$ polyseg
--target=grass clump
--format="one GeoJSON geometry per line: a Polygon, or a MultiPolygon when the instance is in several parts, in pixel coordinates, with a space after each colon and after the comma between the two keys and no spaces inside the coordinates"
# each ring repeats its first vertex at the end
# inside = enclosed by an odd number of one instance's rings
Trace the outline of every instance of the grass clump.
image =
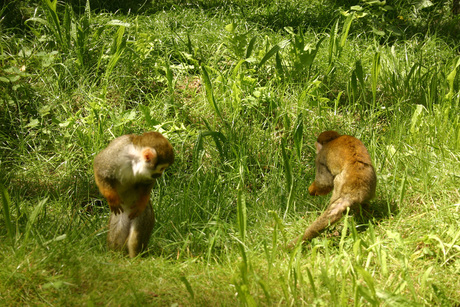
{"type": "MultiPolygon", "coordinates": [[[[108,305],[425,305],[454,306],[460,303],[458,274],[460,257],[459,207],[460,129],[458,114],[460,95],[458,44],[436,24],[422,35],[415,26],[401,35],[376,33],[371,28],[379,9],[342,0],[338,6],[326,7],[323,0],[297,6],[291,1],[282,1],[279,6],[262,2],[165,2],[145,6],[145,11],[117,13],[79,5],[80,9],[52,1],[43,1],[37,6],[26,1],[30,13],[22,26],[2,25],[0,69],[0,187],[2,210],[0,217],[0,302],[9,305],[38,304],[65,305],[99,304],[108,305]],[[147,255],[131,260],[105,249],[106,227],[109,211],[94,184],[91,162],[96,154],[118,135],[156,130],[168,137],[176,152],[176,162],[157,183],[152,196],[157,221],[147,255]],[[314,140],[321,131],[331,129],[359,137],[368,148],[378,173],[377,197],[371,202],[372,217],[349,216],[304,247],[287,252],[282,246],[305,229],[325,208],[329,197],[312,198],[306,191],[314,176],[314,140]],[[367,16],[359,15],[353,5],[362,5],[367,16]]],[[[429,16],[413,16],[420,25],[436,17],[441,7],[435,6],[429,16]]],[[[442,19],[442,23],[450,23],[456,16],[442,19]]]]}

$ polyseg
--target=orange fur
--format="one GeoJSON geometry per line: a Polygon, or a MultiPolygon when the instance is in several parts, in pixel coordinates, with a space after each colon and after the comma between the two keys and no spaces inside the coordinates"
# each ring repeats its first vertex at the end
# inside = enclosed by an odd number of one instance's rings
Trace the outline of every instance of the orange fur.
{"type": "Polygon", "coordinates": [[[120,196],[115,188],[113,188],[108,184],[101,178],[96,173],[95,178],[95,180],[98,187],[102,195],[106,198],[109,205],[110,210],[116,214],[123,212],[123,208],[121,206],[121,201],[120,196]]]}
{"type": "Polygon", "coordinates": [[[130,257],[134,257],[146,248],[154,225],[154,214],[150,199],[150,195],[156,179],[162,174],[164,170],[174,162],[174,154],[172,146],[164,136],[157,132],[148,132],[141,135],[125,135],[115,139],[95,157],[94,164],[95,181],[102,195],[107,199],[111,212],[109,221],[108,244],[111,249],[125,250],[129,253],[130,257]]]}
{"type": "Polygon", "coordinates": [[[309,194],[313,196],[326,195],[332,191],[332,187],[330,187],[318,188],[315,184],[315,182],[314,182],[308,187],[309,194]]]}
{"type": "Polygon", "coordinates": [[[353,136],[341,135],[334,131],[325,131],[319,135],[315,144],[317,149],[315,181],[310,185],[309,190],[310,195],[325,195],[332,191],[332,194],[329,206],[322,215],[315,220],[305,231],[303,235],[290,242],[289,247],[295,246],[299,240],[306,241],[318,236],[324,229],[340,220],[344,212],[349,208],[354,208],[374,197],[377,179],[368,151],[362,142],[353,136]]]}

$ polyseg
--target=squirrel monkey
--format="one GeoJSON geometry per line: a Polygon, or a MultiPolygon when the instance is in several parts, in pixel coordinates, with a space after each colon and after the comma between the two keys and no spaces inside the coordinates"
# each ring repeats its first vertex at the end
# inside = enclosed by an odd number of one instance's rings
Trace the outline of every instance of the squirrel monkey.
{"type": "Polygon", "coordinates": [[[377,178],[368,151],[362,142],[353,136],[341,135],[334,131],[325,131],[319,135],[315,144],[316,148],[316,172],[315,179],[308,189],[310,195],[314,196],[321,195],[325,195],[332,191],[332,196],[329,205],[323,214],[316,219],[305,231],[303,235],[292,241],[288,246],[291,248],[295,246],[298,240],[306,241],[318,236],[325,228],[339,221],[343,214],[348,208],[355,209],[361,204],[373,198],[375,193],[377,178]]]}
{"type": "Polygon", "coordinates": [[[174,154],[172,146],[164,136],[157,132],[147,132],[141,135],[124,135],[115,139],[94,158],[94,166],[95,181],[102,195],[107,199],[111,212],[109,220],[109,228],[107,240],[110,249],[127,251],[130,257],[135,257],[146,248],[152,232],[155,220],[152,205],[150,201],[150,194],[156,178],[160,177],[166,168],[174,163],[174,154]]]}

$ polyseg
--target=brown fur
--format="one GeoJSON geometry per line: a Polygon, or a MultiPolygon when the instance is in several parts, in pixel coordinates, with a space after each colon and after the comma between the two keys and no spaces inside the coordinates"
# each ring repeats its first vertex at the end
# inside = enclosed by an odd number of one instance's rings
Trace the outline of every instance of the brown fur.
{"type": "Polygon", "coordinates": [[[152,205],[150,201],[150,194],[156,179],[162,174],[164,170],[174,162],[174,154],[172,146],[164,136],[157,132],[148,132],[141,135],[125,135],[115,139],[95,157],[94,164],[95,181],[102,195],[107,199],[111,212],[109,220],[108,245],[110,249],[127,251],[130,257],[134,257],[146,248],[152,232],[155,220],[152,205]],[[142,168],[144,175],[134,174],[131,170],[132,164],[143,160],[142,168]],[[124,174],[132,174],[128,177],[124,174]]]}
{"type": "Polygon", "coordinates": [[[325,228],[339,221],[345,211],[349,208],[353,209],[363,203],[373,198],[375,194],[376,184],[377,181],[375,171],[369,154],[363,143],[355,137],[346,135],[340,135],[334,131],[325,131],[319,135],[315,144],[317,149],[315,181],[310,185],[309,190],[310,195],[325,195],[332,191],[332,196],[328,207],[323,214],[314,221],[305,231],[303,235],[290,242],[289,247],[295,246],[298,240],[306,241],[318,236],[325,228]]]}

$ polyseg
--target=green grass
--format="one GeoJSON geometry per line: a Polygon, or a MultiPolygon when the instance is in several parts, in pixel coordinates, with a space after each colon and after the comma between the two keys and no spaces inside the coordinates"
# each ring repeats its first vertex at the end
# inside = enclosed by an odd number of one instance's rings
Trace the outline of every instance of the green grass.
{"type": "MultiPolygon", "coordinates": [[[[0,304],[5,305],[210,305],[321,305],[456,306],[460,304],[460,125],[459,120],[460,59],[455,34],[444,30],[459,18],[445,15],[445,7],[439,5],[416,11],[398,3],[406,19],[398,19],[397,10],[386,13],[387,23],[384,34],[372,32],[382,13],[378,8],[363,6],[368,15],[362,18],[342,16],[338,6],[324,6],[328,1],[315,1],[297,6],[293,1],[281,1],[278,6],[259,1],[245,2],[196,1],[147,5],[140,14],[85,11],[78,15],[70,7],[43,1],[35,12],[31,3],[24,12],[29,19],[22,28],[3,25],[0,40],[0,189],[2,206],[0,218],[0,304]],[[157,221],[147,254],[134,260],[107,250],[105,239],[109,210],[94,184],[92,158],[114,138],[127,133],[139,133],[150,130],[161,131],[172,143],[176,152],[176,162],[157,183],[152,195],[157,221]],[[358,137],[368,146],[378,174],[377,196],[371,203],[372,216],[348,216],[311,242],[288,252],[282,246],[301,233],[324,209],[330,197],[309,197],[307,188],[314,178],[314,139],[327,128],[358,137]],[[390,26],[402,26],[403,35],[395,35],[390,26]]],[[[338,1],[346,9],[348,1],[338,1]]]]}

